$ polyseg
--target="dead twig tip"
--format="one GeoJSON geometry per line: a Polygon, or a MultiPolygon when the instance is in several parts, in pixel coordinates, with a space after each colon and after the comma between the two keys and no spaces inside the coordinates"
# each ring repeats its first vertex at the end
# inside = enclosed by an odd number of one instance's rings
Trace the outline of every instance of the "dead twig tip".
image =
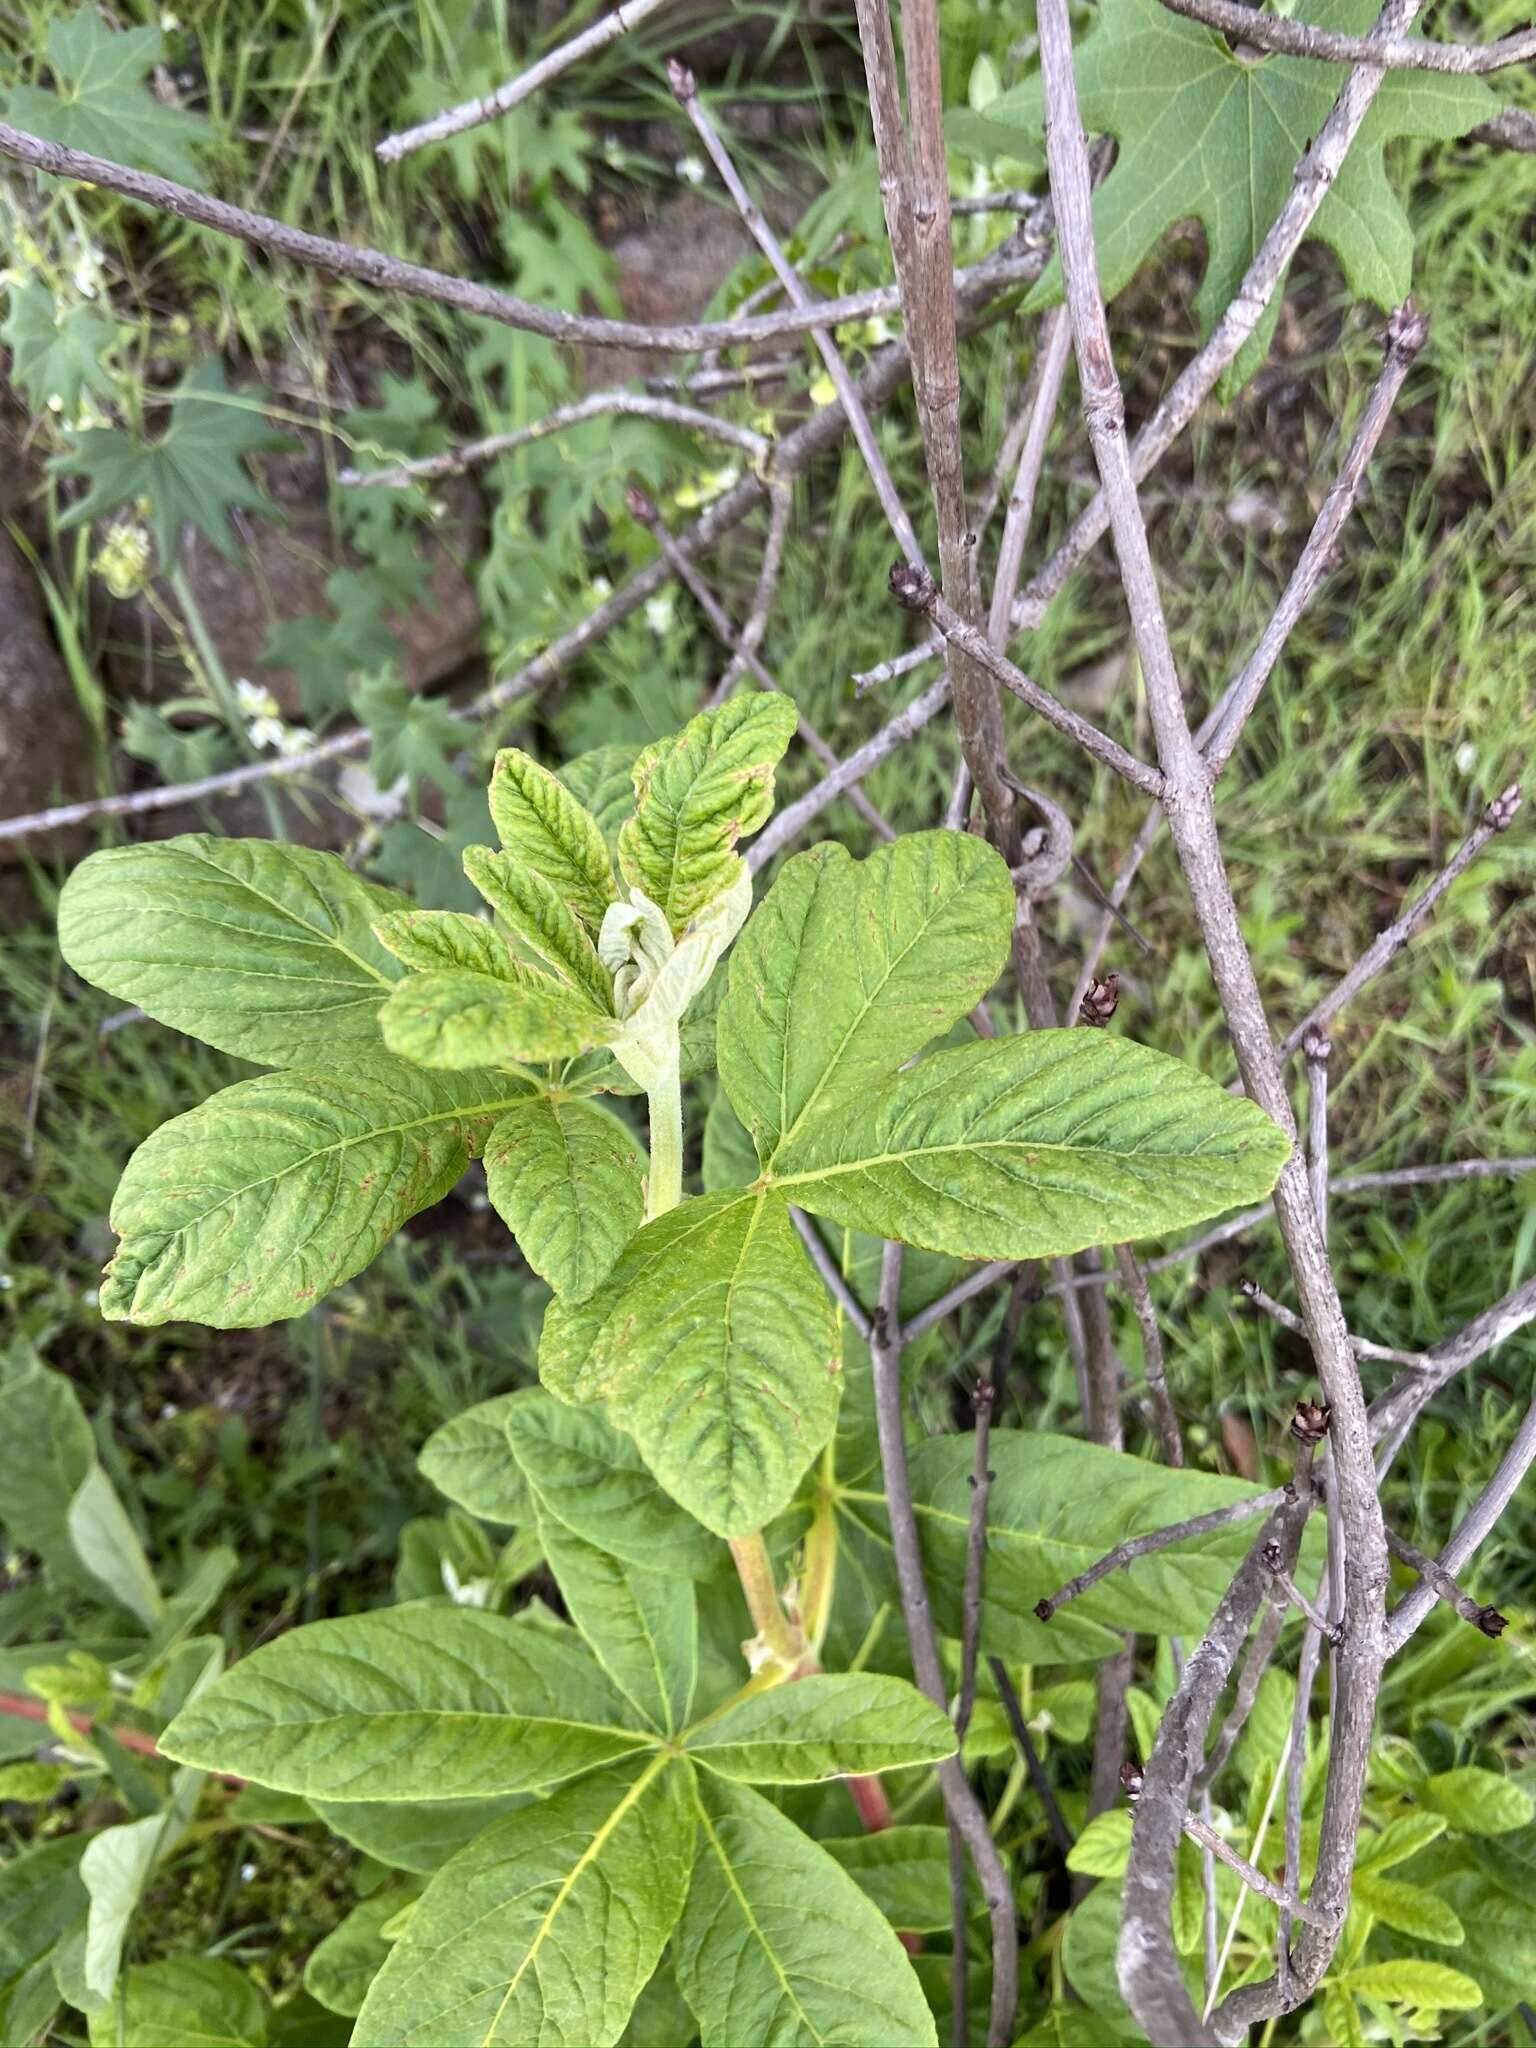
{"type": "Polygon", "coordinates": [[[922,564],[899,560],[892,566],[889,576],[889,587],[892,595],[908,610],[927,612],[938,598],[938,587],[931,573],[922,564]]]}

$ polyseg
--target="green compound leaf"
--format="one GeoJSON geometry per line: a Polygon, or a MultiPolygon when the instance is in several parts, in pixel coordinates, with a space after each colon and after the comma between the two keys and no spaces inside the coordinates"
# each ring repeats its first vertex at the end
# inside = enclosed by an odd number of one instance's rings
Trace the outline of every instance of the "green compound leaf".
{"type": "Polygon", "coordinates": [[[700,2025],[702,2048],[741,2048],[744,2043],[774,2043],[776,2048],[820,2048],[823,2043],[879,2043],[881,2048],[936,2048],[936,2026],[912,1967],[888,1922],[834,1859],[756,1792],[703,1777],[696,1786],[699,1831],[695,1875],[673,1950],[679,1984],[700,2025]]]}
{"type": "Polygon", "coordinates": [[[205,118],[162,103],[150,88],[149,77],[164,55],[160,31],[146,26],[114,32],[94,5],[51,19],[46,48],[54,91],[19,83],[2,102],[5,120],[45,140],[148,169],[185,184],[197,184],[199,175],[188,150],[212,139],[205,118]]]}
{"type": "Polygon", "coordinates": [[[612,2048],[679,1919],[693,1862],[694,1826],[686,1767],[666,1757],[605,1771],[487,1829],[432,1879],[368,1995],[353,2036],[353,2048],[420,2048],[452,2042],[456,2048],[612,2048]]]}
{"type": "Polygon", "coordinates": [[[564,782],[518,749],[504,749],[496,755],[488,790],[490,812],[503,849],[545,879],[595,938],[607,908],[616,896],[608,850],[598,823],[564,782]]]}
{"type": "Polygon", "coordinates": [[[465,875],[511,932],[568,985],[605,1013],[613,1008],[613,985],[590,933],[549,880],[514,855],[472,846],[465,851],[463,862],[465,875]]]}
{"type": "Polygon", "coordinates": [[[433,1486],[474,1515],[496,1522],[518,1524],[531,1514],[531,1499],[508,1437],[508,1421],[520,1404],[547,1399],[536,1389],[521,1389],[477,1404],[450,1419],[429,1437],[418,1456],[418,1469],[433,1486]]]}
{"type": "Polygon", "coordinates": [[[717,1031],[721,1081],[765,1164],[817,1118],[865,1095],[973,1007],[995,980],[1007,957],[1015,913],[1013,886],[1003,860],[984,842],[967,834],[935,831],[909,835],[857,863],[839,846],[825,843],[789,860],[748,926],[732,957],[717,1031]]]}
{"type": "Polygon", "coordinates": [[[955,1734],[948,1717],[905,1680],[872,1673],[819,1674],[748,1696],[700,1726],[686,1741],[687,1754],[725,1778],[750,1783],[808,1784],[839,1776],[877,1773],[910,1765],[934,1763],[956,1753],[955,1734]]]}
{"type": "Polygon", "coordinates": [[[275,437],[262,416],[262,395],[231,393],[219,363],[213,359],[189,374],[173,395],[169,423],[160,438],[148,443],[118,428],[89,428],[77,434],[72,447],[50,461],[52,471],[85,479],[89,489],[59,521],[66,528],[147,499],[153,511],[151,521],[162,566],[173,565],[181,525],[191,523],[221,552],[234,558],[235,546],[228,516],[235,507],[263,508],[268,500],[246,474],[242,460],[256,448],[271,445],[275,437]]]}
{"type": "Polygon", "coordinates": [[[161,1739],[161,1750],[178,1760],[236,1773],[277,1790],[343,1801],[472,1799],[548,1786],[645,1746],[650,1738],[627,1727],[627,1704],[586,1656],[543,1629],[470,1608],[422,1604],[311,1624],[256,1649],[183,1709],[161,1739]]]}
{"type": "Polygon", "coordinates": [[[421,973],[397,984],[380,1014],[379,1024],[387,1050],[420,1067],[448,1071],[564,1058],[598,1046],[618,1034],[619,1022],[600,1013],[579,995],[544,975],[517,983],[465,970],[421,973]]]}
{"type": "Polygon", "coordinates": [[[392,956],[410,968],[421,971],[461,970],[521,985],[530,983],[531,971],[515,959],[506,943],[487,919],[463,912],[409,909],[395,912],[378,919],[373,928],[376,937],[392,956]]]}
{"type": "Polygon", "coordinates": [[[694,1582],[673,1572],[649,1571],[625,1563],[576,1535],[540,1504],[537,1525],[545,1560],[556,1581],[567,1612],[609,1677],[630,1703],[641,1722],[668,1736],[676,1734],[688,1718],[698,1667],[697,1611],[694,1582]]]}
{"type": "Polygon", "coordinates": [[[576,1536],[641,1569],[667,1571],[695,1579],[709,1578],[725,1561],[721,1544],[659,1488],[633,1440],[590,1408],[571,1408],[537,1388],[508,1397],[503,1427],[519,1465],[544,1512],[555,1517],[576,1536]]]}
{"type": "MultiPolygon", "coordinates": [[[[1345,79],[1346,66],[1276,55],[1253,61],[1238,57],[1222,35],[1164,11],[1155,0],[1102,0],[1095,28],[1075,55],[1082,119],[1089,132],[1117,138],[1118,159],[1093,200],[1095,239],[1104,293],[1110,300],[1128,284],[1156,243],[1180,221],[1196,217],[1204,229],[1209,257],[1196,306],[1204,339],[1232,297],[1290,190],[1296,165],[1320,130],[1345,79]]],[[[1351,290],[1386,310],[1406,298],[1412,279],[1413,230],[1384,170],[1383,147],[1399,135],[1454,138],[1494,114],[1498,102],[1482,81],[1409,70],[1388,73],[1308,232],[1334,249],[1351,290]]],[[[967,137],[992,136],[998,152],[1038,156],[1043,94],[1036,78],[993,101],[967,137]]],[[[1359,35],[1376,21],[1374,0],[1303,0],[1296,20],[1359,35]]],[[[1283,293],[1278,291],[1226,377],[1229,395],[1242,387],[1268,354],[1283,293]]],[[[1059,258],[1035,287],[1032,304],[1061,302],[1059,258]]]]}
{"type": "Polygon", "coordinates": [[[404,897],[361,881],[337,856],[297,846],[198,834],[94,852],[70,876],[59,900],[58,935],[63,956],[81,977],[165,1024],[239,1057],[278,1067],[323,1064],[379,1049],[378,1011],[403,969],[374,935],[373,922],[406,906],[404,897]]]}
{"type": "Polygon", "coordinates": [[[244,1973],[225,1961],[204,1957],[177,1957],[127,1969],[119,1994],[101,2010],[87,2015],[91,2048],[262,2048],[267,2039],[267,2014],[260,1994],[244,1973]]]}
{"type": "Polygon", "coordinates": [[[122,1240],[100,1292],[104,1317],[150,1324],[193,1319],[220,1328],[252,1327],[303,1313],[328,1291],[362,1270],[404,1221],[448,1194],[497,1117],[519,1101],[526,1086],[507,1076],[482,1073],[439,1075],[376,1054],[340,1075],[273,1073],[238,1083],[157,1129],[131,1157],[113,1201],[111,1224],[122,1240]]]}
{"type": "Polygon", "coordinates": [[[847,1226],[968,1259],[1019,1259],[1062,1254],[1176,1228],[1268,1193],[1290,1149],[1278,1127],[1255,1104],[1227,1092],[1189,1066],[1127,1040],[1084,1030],[1047,1030],[936,1053],[870,1096],[804,1126],[774,1154],[773,1182],[790,1200],[847,1226]]]}
{"type": "Polygon", "coordinates": [[[840,1370],[838,1332],[830,1303],[796,1236],[784,1203],[765,1190],[686,1201],[641,1229],[595,1296],[577,1307],[557,1301],[547,1313],[538,1366],[544,1383],[564,1401],[605,1401],[609,1418],[631,1434],[659,1483],[708,1529],[728,1538],[758,1529],[787,1505],[809,1460],[824,1444],[835,1422],[840,1370]]]}
{"type": "Polygon", "coordinates": [[[792,738],[798,718],[794,705],[783,695],[764,693],[734,698],[715,710],[699,714],[680,733],[647,746],[633,765],[636,812],[618,834],[618,860],[623,878],[659,906],[677,936],[700,909],[731,886],[740,869],[737,843],[759,830],[772,812],[774,769],[792,738]]]}
{"type": "Polygon", "coordinates": [[[491,1203],[513,1234],[527,1262],[561,1295],[576,1303],[586,1298],[607,1276],[628,1241],[640,1227],[644,1211],[645,1154],[627,1126],[611,1112],[595,1104],[540,1095],[519,1104],[499,1120],[486,1142],[484,1160],[491,1203]]]}
{"type": "Polygon", "coordinates": [[[34,410],[74,415],[84,391],[109,400],[114,394],[113,380],[100,361],[118,338],[117,325],[86,304],[61,305],[44,282],[34,280],[10,286],[10,306],[0,334],[11,354],[11,379],[34,410]]]}

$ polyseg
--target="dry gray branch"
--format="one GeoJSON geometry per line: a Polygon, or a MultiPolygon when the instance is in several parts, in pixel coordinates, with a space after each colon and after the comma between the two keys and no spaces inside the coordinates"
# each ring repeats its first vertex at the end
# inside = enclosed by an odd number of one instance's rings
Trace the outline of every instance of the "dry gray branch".
{"type": "MultiPolygon", "coordinates": [[[[1388,1526],[1387,1541],[1389,1552],[1412,1570],[1464,1620],[1492,1639],[1499,1637],[1507,1626],[1506,1618],[1497,1608],[1477,1601],[1467,1594],[1440,1561],[1432,1558],[1398,1535],[1388,1526]]],[[[1394,1620],[1389,1615],[1389,1636],[1394,1620]]]]}
{"type": "Polygon", "coordinates": [[[1265,13],[1234,0],[1160,0],[1170,11],[1267,52],[1333,63],[1361,64],[1384,70],[1415,69],[1459,76],[1484,76],[1536,58],[1536,29],[1526,29],[1487,45],[1444,43],[1405,37],[1352,35],[1265,13]]]}

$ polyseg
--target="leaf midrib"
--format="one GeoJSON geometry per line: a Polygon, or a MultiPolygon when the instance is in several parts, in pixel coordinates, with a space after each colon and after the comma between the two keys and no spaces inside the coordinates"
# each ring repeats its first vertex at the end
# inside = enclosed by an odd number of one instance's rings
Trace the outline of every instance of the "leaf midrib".
{"type": "MultiPolygon", "coordinates": [[[[1113,1149],[1089,1144],[1072,1144],[1034,1139],[998,1137],[951,1140],[942,1143],[913,1145],[902,1150],[863,1154],[859,1158],[783,1174],[767,1171],[757,1186],[778,1191],[861,1172],[886,1165],[905,1165],[914,1160],[930,1160],[957,1153],[973,1156],[983,1152],[1026,1152],[1073,1158],[1156,1163],[1166,1161],[1184,1163],[1207,1161],[1213,1156],[1200,1146],[1187,1151],[1113,1149]]],[[[1219,1159],[1238,1161],[1251,1149],[1245,1144],[1240,1149],[1213,1155],[1219,1159]]]]}
{"type": "Polygon", "coordinates": [[[825,2037],[819,2032],[780,1962],[776,1951],[764,1933],[736,1877],[734,1869],[714,1828],[695,1781],[694,1796],[697,1813],[732,1895],[751,1934],[782,1988],[783,1992],[816,2048],[825,2048],[825,2037]]]}

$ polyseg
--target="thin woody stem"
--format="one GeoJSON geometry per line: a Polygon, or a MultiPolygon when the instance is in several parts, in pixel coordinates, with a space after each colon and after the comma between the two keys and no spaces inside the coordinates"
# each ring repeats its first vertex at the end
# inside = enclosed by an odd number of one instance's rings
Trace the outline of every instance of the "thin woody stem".
{"type": "Polygon", "coordinates": [[[1351,35],[1260,12],[1235,0],[1160,0],[1172,12],[1264,51],[1332,63],[1361,64],[1384,70],[1415,69],[1456,76],[1484,76],[1536,58],[1536,29],[1526,29],[1487,45],[1440,43],[1418,38],[1351,35]]]}
{"type": "MultiPolygon", "coordinates": [[[[1465,1592],[1454,1577],[1439,1560],[1433,1559],[1387,1527],[1387,1543],[1390,1553],[1413,1571],[1464,1620],[1486,1635],[1497,1638],[1507,1625],[1505,1616],[1494,1607],[1477,1601],[1465,1592]]],[[[1389,1632],[1393,1622],[1389,1616],[1389,1632]]]]}
{"type": "Polygon", "coordinates": [[[1276,1488],[1186,1520],[1127,1539],[1035,1605],[1034,1612],[1041,1621],[1049,1621],[1054,1614],[1117,1570],[1123,1570],[1140,1558],[1274,1511],[1290,1497],[1288,1488],[1276,1488]]]}

